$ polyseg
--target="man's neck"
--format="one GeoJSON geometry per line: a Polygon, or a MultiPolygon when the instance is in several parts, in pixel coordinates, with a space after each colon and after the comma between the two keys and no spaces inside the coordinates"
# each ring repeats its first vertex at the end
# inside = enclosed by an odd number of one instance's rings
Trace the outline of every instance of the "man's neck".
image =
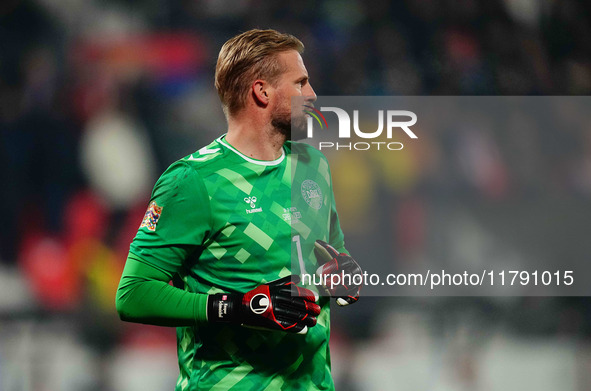
{"type": "Polygon", "coordinates": [[[280,157],[282,153],[282,147],[286,140],[286,136],[282,134],[271,126],[268,122],[265,124],[249,120],[229,119],[228,124],[228,131],[225,139],[231,145],[243,154],[252,158],[259,160],[272,161],[280,157]]]}

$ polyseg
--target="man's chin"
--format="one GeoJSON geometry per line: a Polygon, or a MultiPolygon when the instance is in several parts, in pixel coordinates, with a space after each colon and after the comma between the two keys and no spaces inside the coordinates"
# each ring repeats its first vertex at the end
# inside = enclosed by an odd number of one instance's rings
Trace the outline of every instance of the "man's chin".
{"type": "Polygon", "coordinates": [[[286,140],[296,141],[307,138],[307,128],[300,126],[292,126],[292,122],[277,121],[273,121],[272,124],[273,128],[279,133],[285,136],[286,140]]]}

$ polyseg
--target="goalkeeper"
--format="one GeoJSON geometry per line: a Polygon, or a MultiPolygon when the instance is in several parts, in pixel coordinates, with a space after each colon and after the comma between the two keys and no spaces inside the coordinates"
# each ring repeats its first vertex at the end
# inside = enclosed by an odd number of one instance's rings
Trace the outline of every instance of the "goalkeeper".
{"type": "MultiPolygon", "coordinates": [[[[312,104],[316,98],[301,56],[303,44],[295,37],[272,30],[250,30],[231,39],[221,48],[216,68],[215,83],[228,123],[227,133],[201,149],[171,165],[162,175],[154,187],[148,208],[130,250],[117,293],[116,306],[121,318],[128,321],[177,327],[178,354],[180,371],[175,391],[218,389],[257,390],[332,390],[334,386],[330,371],[329,335],[330,331],[330,299],[315,287],[301,288],[298,275],[307,271],[361,273],[359,267],[346,252],[335,206],[328,163],[320,152],[304,144],[291,142],[291,96],[303,96],[306,104],[312,104]]],[[[338,297],[340,305],[352,303],[358,299],[360,287],[342,286],[327,293],[338,297]]],[[[294,113],[296,123],[305,124],[303,113],[294,113]]]]}

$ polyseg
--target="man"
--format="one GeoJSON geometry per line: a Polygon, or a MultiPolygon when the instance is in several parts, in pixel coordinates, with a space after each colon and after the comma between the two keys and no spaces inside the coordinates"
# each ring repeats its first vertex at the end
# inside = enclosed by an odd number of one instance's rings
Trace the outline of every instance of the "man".
{"type": "MultiPolygon", "coordinates": [[[[312,104],[316,98],[301,56],[303,44],[295,37],[272,30],[250,30],[231,39],[221,48],[216,69],[215,84],[228,121],[227,134],[169,167],[155,185],[148,209],[132,244],[117,294],[117,310],[124,320],[177,327],[180,372],[176,390],[226,389],[271,390],[282,389],[325,390],[334,388],[330,372],[329,335],[329,299],[297,285],[299,278],[292,275],[318,270],[320,274],[342,273],[360,274],[359,266],[345,252],[344,243],[335,208],[328,165],[323,155],[313,148],[291,141],[291,97],[302,97],[303,103],[312,104]]],[[[356,302],[360,287],[339,285],[328,292],[337,296],[341,305],[356,302]]],[[[302,113],[294,113],[296,123],[304,124],[305,120],[302,113]]]]}

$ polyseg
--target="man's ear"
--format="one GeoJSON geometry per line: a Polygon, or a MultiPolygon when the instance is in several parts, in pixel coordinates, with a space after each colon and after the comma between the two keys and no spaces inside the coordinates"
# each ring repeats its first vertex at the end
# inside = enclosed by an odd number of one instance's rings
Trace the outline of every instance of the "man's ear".
{"type": "Polygon", "coordinates": [[[257,105],[263,106],[267,106],[269,102],[270,84],[262,80],[256,80],[252,85],[252,93],[257,105]]]}

